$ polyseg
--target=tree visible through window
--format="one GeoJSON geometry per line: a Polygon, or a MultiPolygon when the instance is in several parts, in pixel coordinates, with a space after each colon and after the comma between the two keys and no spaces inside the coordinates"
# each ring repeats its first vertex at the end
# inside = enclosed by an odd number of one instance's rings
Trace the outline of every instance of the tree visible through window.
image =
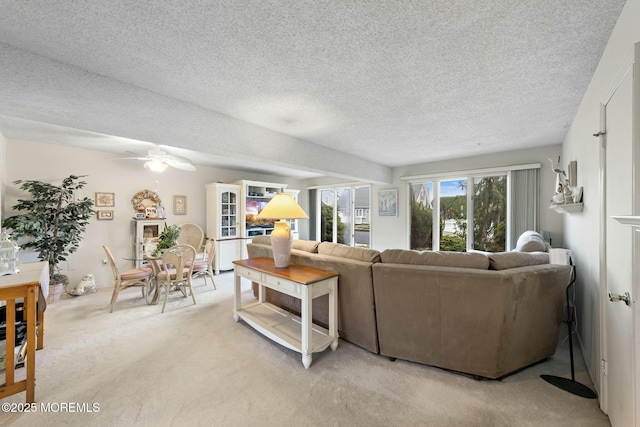
{"type": "Polygon", "coordinates": [[[477,178],[474,180],[473,215],[473,249],[492,252],[504,251],[506,246],[507,211],[506,200],[506,176],[493,176],[489,177],[477,178]]]}
{"type": "Polygon", "coordinates": [[[506,251],[507,209],[507,175],[503,174],[494,176],[479,176],[456,179],[427,181],[410,184],[410,208],[411,216],[410,241],[411,249],[419,250],[464,251],[471,249],[493,252],[506,251]],[[434,189],[437,184],[438,196],[434,198],[434,189]],[[468,186],[472,191],[470,198],[467,193],[468,186]],[[439,227],[434,232],[434,223],[439,227]]]}
{"type": "Polygon", "coordinates": [[[422,250],[433,250],[433,208],[432,206],[433,182],[427,182],[410,186],[411,220],[410,244],[411,249],[422,250]]]}
{"type": "Polygon", "coordinates": [[[346,228],[345,224],[341,221],[340,215],[334,215],[334,190],[322,190],[320,194],[321,196],[320,230],[321,234],[320,241],[334,242],[334,219],[337,221],[336,226],[336,238],[335,242],[340,243],[344,243],[345,228],[346,228]]]}
{"type": "Polygon", "coordinates": [[[440,241],[439,249],[442,251],[455,251],[462,252],[466,251],[467,231],[467,179],[440,181],[440,241]]]}

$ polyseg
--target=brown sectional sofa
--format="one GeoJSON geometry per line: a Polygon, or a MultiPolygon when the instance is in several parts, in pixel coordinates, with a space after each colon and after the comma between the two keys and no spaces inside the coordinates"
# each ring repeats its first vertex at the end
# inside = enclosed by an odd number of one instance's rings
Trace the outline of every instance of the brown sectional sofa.
{"type": "MultiPolygon", "coordinates": [[[[571,267],[549,264],[547,253],[531,253],[513,252],[493,254],[439,252],[422,252],[392,249],[381,252],[370,249],[356,248],[325,242],[295,241],[290,262],[339,272],[339,315],[338,330],[340,337],[377,354],[417,362],[487,378],[500,378],[553,355],[556,347],[564,306],[565,289],[570,279],[571,267]]],[[[269,289],[266,296],[268,301],[296,313],[301,312],[298,300],[269,289]]],[[[248,245],[249,258],[271,256],[269,236],[259,236],[248,245]]],[[[326,326],[328,317],[328,301],[326,296],[313,301],[313,320],[326,326]]]]}

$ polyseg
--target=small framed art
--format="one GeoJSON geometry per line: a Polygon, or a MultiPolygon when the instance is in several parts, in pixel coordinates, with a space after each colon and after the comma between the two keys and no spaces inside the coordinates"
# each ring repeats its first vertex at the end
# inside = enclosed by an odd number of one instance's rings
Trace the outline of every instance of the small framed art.
{"type": "Polygon", "coordinates": [[[187,200],[186,196],[182,195],[174,195],[173,198],[173,213],[176,215],[186,215],[187,213],[187,200]]]}
{"type": "Polygon", "coordinates": [[[100,220],[113,220],[114,215],[114,211],[110,210],[99,210],[101,211],[97,211],[97,219],[100,220]]]}
{"type": "Polygon", "coordinates": [[[385,190],[379,190],[378,195],[378,216],[397,216],[398,211],[397,207],[398,189],[387,189],[385,190]]]}
{"type": "Polygon", "coordinates": [[[110,192],[111,193],[105,192],[95,192],[95,207],[115,207],[115,197],[114,193],[110,192]]]}

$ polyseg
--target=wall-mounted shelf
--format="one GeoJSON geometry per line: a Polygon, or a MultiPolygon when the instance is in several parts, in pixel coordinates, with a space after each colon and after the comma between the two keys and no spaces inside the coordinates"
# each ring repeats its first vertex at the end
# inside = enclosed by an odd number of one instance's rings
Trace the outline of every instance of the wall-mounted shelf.
{"type": "Polygon", "coordinates": [[[566,203],[567,204],[552,204],[550,205],[550,209],[552,209],[559,213],[578,213],[583,211],[583,208],[584,204],[582,203],[574,203],[570,204],[566,203]]]}

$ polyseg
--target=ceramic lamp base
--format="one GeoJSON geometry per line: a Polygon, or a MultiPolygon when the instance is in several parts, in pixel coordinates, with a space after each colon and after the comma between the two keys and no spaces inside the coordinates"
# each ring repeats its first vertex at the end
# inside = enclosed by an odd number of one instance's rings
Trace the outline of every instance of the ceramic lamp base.
{"type": "Polygon", "coordinates": [[[271,244],[275,267],[280,268],[288,267],[289,263],[293,239],[292,233],[290,231],[290,226],[288,222],[284,221],[279,221],[275,223],[275,227],[271,234],[271,244]]]}

